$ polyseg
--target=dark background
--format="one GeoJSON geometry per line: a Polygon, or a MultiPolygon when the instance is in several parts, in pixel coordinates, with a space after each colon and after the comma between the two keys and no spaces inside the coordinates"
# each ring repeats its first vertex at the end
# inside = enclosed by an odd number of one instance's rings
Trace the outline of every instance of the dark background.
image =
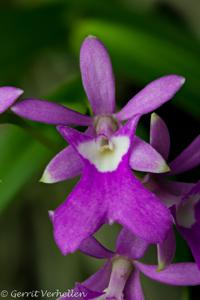
{"type": "MultiPolygon", "coordinates": [[[[116,77],[117,98],[118,108],[122,107],[129,99],[147,83],[165,74],[176,73],[186,77],[185,85],[172,101],[156,111],[167,123],[171,136],[171,160],[199,134],[200,100],[200,2],[196,0],[139,0],[135,1],[127,0],[76,0],[26,0],[6,1],[0,0],[0,85],[16,85],[25,90],[25,97],[40,97],[59,102],[84,113],[89,111],[85,95],[80,81],[79,64],[79,49],[83,38],[89,34],[95,35],[102,39],[110,53],[116,77]]],[[[86,257],[79,253],[63,257],[53,242],[51,225],[46,212],[53,209],[65,199],[76,181],[72,181],[51,185],[45,185],[38,182],[45,166],[53,155],[65,145],[63,141],[58,135],[54,127],[29,123],[22,124],[18,120],[8,113],[0,117],[0,176],[2,180],[0,190],[0,289],[27,291],[45,289],[52,291],[72,288],[75,281],[81,281],[98,269],[102,262],[86,257]],[[16,124],[5,125],[8,121],[16,124]]],[[[182,300],[195,299],[194,292],[199,293],[199,287],[191,288],[181,288],[165,286],[143,278],[146,300],[182,300]]],[[[113,247],[118,225],[111,228],[104,228],[99,234],[99,238],[107,245],[113,247]]],[[[178,235],[176,261],[192,260],[190,251],[178,235]]],[[[139,133],[148,140],[149,116],[142,118],[139,133]]],[[[199,176],[198,169],[176,178],[190,182],[198,180],[199,176]]],[[[146,260],[154,261],[155,249],[151,250],[146,260]]]]}

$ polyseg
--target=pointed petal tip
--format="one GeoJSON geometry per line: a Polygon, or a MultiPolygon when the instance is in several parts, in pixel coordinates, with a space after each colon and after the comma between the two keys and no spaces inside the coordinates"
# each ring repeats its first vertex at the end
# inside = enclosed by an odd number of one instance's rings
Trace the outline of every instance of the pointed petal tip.
{"type": "Polygon", "coordinates": [[[153,122],[153,123],[160,119],[159,115],[155,112],[151,113],[151,122],[153,122]]]}
{"type": "Polygon", "coordinates": [[[18,97],[22,95],[24,92],[22,89],[16,87],[10,86],[2,86],[4,87],[0,87],[0,96],[2,91],[2,93],[10,94],[8,95],[12,96],[18,96],[18,97]]]}
{"type": "Polygon", "coordinates": [[[174,74],[169,74],[171,75],[167,75],[162,78],[168,78],[174,80],[172,81],[176,80],[177,82],[178,84],[178,82],[182,85],[185,83],[186,79],[186,78],[180,75],[174,74]]]}
{"type": "Polygon", "coordinates": [[[51,222],[53,222],[54,216],[54,211],[48,211],[49,219],[50,217],[51,222]]]}
{"type": "Polygon", "coordinates": [[[0,113],[2,113],[12,106],[17,99],[22,95],[24,91],[21,89],[15,87],[7,86],[3,86],[5,87],[0,87],[0,113]]]}
{"type": "Polygon", "coordinates": [[[47,184],[51,184],[55,182],[55,181],[49,173],[49,172],[45,170],[40,179],[39,182],[47,184]]]}
{"type": "Polygon", "coordinates": [[[88,35],[85,39],[85,40],[94,39],[98,39],[96,36],[91,34],[92,35],[88,35]]]}
{"type": "Polygon", "coordinates": [[[186,81],[186,78],[185,78],[181,76],[180,77],[181,82],[182,86],[186,81]]]}
{"type": "Polygon", "coordinates": [[[170,171],[170,167],[168,166],[167,162],[164,162],[160,167],[158,171],[160,172],[158,173],[166,173],[170,171]]]}
{"type": "Polygon", "coordinates": [[[156,270],[158,273],[164,270],[167,266],[164,262],[159,262],[158,265],[157,270],[156,270]]]}

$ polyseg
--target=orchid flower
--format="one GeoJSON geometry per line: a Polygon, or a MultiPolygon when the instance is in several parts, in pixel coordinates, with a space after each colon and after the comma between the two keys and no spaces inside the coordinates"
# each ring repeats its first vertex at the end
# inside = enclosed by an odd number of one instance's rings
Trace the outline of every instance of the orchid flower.
{"type": "Polygon", "coordinates": [[[4,86],[6,87],[0,87],[0,114],[6,111],[9,107],[13,105],[16,100],[23,94],[23,90],[21,90],[21,89],[9,86],[4,86]]]}
{"type": "MultiPolygon", "coordinates": [[[[162,174],[148,174],[143,181],[148,188],[156,194],[167,207],[175,206],[175,210],[173,209],[174,220],[178,230],[186,240],[192,252],[198,266],[200,269],[200,237],[199,233],[200,225],[200,217],[196,216],[196,209],[198,209],[198,202],[200,199],[200,184],[177,182],[175,182],[169,179],[171,175],[175,175],[186,171],[199,165],[200,163],[200,134],[180,155],[171,162],[169,162],[170,170],[168,173],[162,174]]],[[[170,145],[170,138],[168,129],[164,121],[159,116],[154,113],[151,117],[150,144],[167,160],[169,155],[170,145]]],[[[175,237],[172,228],[168,233],[166,240],[162,243],[158,245],[158,256],[159,268],[162,269],[171,263],[175,253],[176,243],[175,237]]]]}
{"type": "Polygon", "coordinates": [[[54,230],[54,239],[64,255],[77,250],[83,240],[91,235],[99,229],[102,224],[117,222],[128,228],[134,233],[144,239],[152,243],[157,243],[161,242],[165,239],[172,222],[169,210],[160,201],[154,194],[148,191],[134,175],[129,165],[131,146],[134,139],[134,134],[140,116],[136,116],[115,132],[109,138],[104,135],[99,135],[95,138],[69,127],[59,125],[58,129],[65,139],[72,145],[82,161],[84,166],[81,179],[69,195],[64,203],[59,206],[55,211],[52,219],[54,230]]]}
{"type": "MultiPolygon", "coordinates": [[[[79,299],[85,299],[106,300],[110,299],[121,300],[143,300],[145,299],[140,280],[140,273],[142,273],[149,278],[156,281],[166,284],[178,286],[200,285],[200,272],[195,263],[175,263],[170,265],[166,270],[158,271],[156,265],[148,265],[137,261],[145,255],[148,245],[145,241],[133,235],[127,229],[122,229],[117,239],[116,245],[116,249],[114,253],[108,250],[104,247],[95,239],[91,237],[84,241],[80,246],[80,250],[90,256],[102,259],[102,258],[106,259],[106,262],[100,270],[82,283],[83,284],[77,284],[74,291],[79,291],[79,295],[84,292],[84,297],[79,296],[79,299]]],[[[67,299],[64,295],[59,298],[59,300],[65,300],[67,299]]]]}
{"type": "MultiPolygon", "coordinates": [[[[11,110],[19,116],[35,121],[57,125],[77,125],[89,127],[90,134],[94,136],[101,134],[108,136],[112,134],[120,127],[122,122],[129,119],[138,114],[142,115],[153,111],[166,102],[170,100],[181,87],[186,79],[177,75],[169,75],[156,80],[149,84],[129,101],[120,112],[115,112],[115,88],[114,79],[111,62],[107,51],[102,43],[95,37],[89,36],[84,41],[81,47],[80,54],[80,66],[83,85],[91,106],[94,115],[92,117],[81,114],[61,105],[43,100],[33,99],[26,99],[12,106],[11,110]]],[[[81,174],[84,165],[73,148],[69,146],[56,155],[47,166],[41,180],[46,183],[52,183],[69,179],[81,174]]],[[[168,167],[159,153],[148,144],[142,141],[138,138],[135,138],[133,148],[134,153],[130,159],[132,167],[135,170],[158,173],[168,171],[168,167]]]]}

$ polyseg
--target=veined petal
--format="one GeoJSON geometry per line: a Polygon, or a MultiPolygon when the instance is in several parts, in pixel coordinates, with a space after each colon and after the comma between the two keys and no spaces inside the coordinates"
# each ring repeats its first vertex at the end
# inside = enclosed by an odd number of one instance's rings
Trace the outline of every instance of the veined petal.
{"type": "Polygon", "coordinates": [[[158,261],[158,271],[160,271],[169,266],[171,263],[174,257],[176,249],[176,240],[173,228],[171,228],[168,233],[167,238],[161,243],[157,245],[158,261]]]}
{"type": "Polygon", "coordinates": [[[106,222],[106,208],[107,204],[102,194],[102,190],[100,188],[101,181],[99,179],[94,177],[98,175],[94,172],[91,172],[89,167],[85,169],[85,170],[79,182],[74,189],[70,194],[65,202],[62,204],[55,210],[53,219],[54,235],[55,240],[62,253],[65,255],[78,249],[83,241],[95,232],[96,232],[101,225],[106,222]]]}
{"type": "Polygon", "coordinates": [[[161,173],[168,172],[169,168],[166,162],[160,154],[149,144],[139,138],[135,136],[132,147],[132,152],[130,158],[130,165],[132,169],[139,171],[155,173],[161,173]]]}
{"type": "Polygon", "coordinates": [[[118,170],[116,176],[112,175],[114,182],[110,181],[110,185],[112,192],[110,197],[109,206],[109,211],[108,218],[110,223],[115,221],[119,223],[128,229],[136,235],[150,243],[160,243],[165,239],[172,222],[170,212],[160,201],[154,194],[144,188],[142,184],[134,177],[132,173],[127,171],[122,164],[118,170]]]}
{"type": "Polygon", "coordinates": [[[78,154],[73,148],[72,146],[68,146],[58,153],[49,163],[45,169],[45,170],[40,181],[46,183],[53,183],[62,181],[70,179],[75,177],[81,174],[83,167],[83,163],[78,154]]]}
{"type": "Polygon", "coordinates": [[[0,113],[2,113],[8,109],[23,93],[23,89],[22,91],[21,89],[9,86],[4,86],[6,87],[0,87],[0,113]]]}
{"type": "Polygon", "coordinates": [[[135,260],[140,258],[143,257],[143,256],[147,249],[149,245],[149,243],[135,235],[127,229],[125,228],[123,228],[120,233],[117,240],[116,252],[121,255],[126,256],[135,260]]]}
{"type": "Polygon", "coordinates": [[[146,114],[153,111],[159,107],[166,102],[170,100],[181,87],[184,84],[185,80],[182,76],[174,75],[168,75],[155,80],[149,84],[141,91],[129,101],[121,111],[116,114],[117,119],[122,121],[130,118],[137,114],[142,114],[140,115],[146,114]]]}
{"type": "Polygon", "coordinates": [[[150,135],[150,144],[166,159],[168,158],[170,149],[170,137],[168,129],[165,123],[156,113],[152,113],[151,116],[150,135]]]}
{"type": "Polygon", "coordinates": [[[92,236],[84,240],[81,244],[79,248],[80,251],[90,256],[98,258],[107,258],[107,259],[111,258],[114,254],[114,253],[106,248],[99,242],[93,237],[92,236]]]}
{"type": "Polygon", "coordinates": [[[78,125],[87,126],[91,124],[93,120],[89,116],[83,115],[80,113],[72,110],[62,105],[48,101],[44,100],[32,99],[27,99],[18,103],[11,107],[11,110],[16,114],[27,119],[44,123],[58,125],[78,125]]]}
{"type": "Polygon", "coordinates": [[[127,283],[125,290],[125,298],[129,300],[145,300],[141,284],[140,279],[140,273],[136,268],[131,275],[127,283]]]}
{"type": "Polygon", "coordinates": [[[198,166],[200,163],[200,135],[198,135],[194,141],[185,149],[183,151],[177,158],[170,163],[170,167],[171,171],[170,174],[174,174],[173,175],[181,173],[189,170],[193,168],[198,166]]]}
{"type": "Polygon", "coordinates": [[[140,271],[148,277],[154,280],[158,281],[162,283],[178,286],[186,286],[199,285],[200,283],[200,272],[197,267],[198,266],[194,263],[180,263],[172,264],[167,268],[166,269],[159,272],[157,270],[157,266],[151,265],[146,265],[142,263],[138,262],[135,262],[135,264],[140,271]]]}
{"type": "Polygon", "coordinates": [[[114,112],[115,108],[115,86],[114,79],[111,62],[107,51],[102,43],[95,37],[89,35],[84,41],[81,47],[80,54],[80,65],[83,84],[85,90],[91,105],[93,112],[97,115],[106,114],[110,114],[114,112]]]}

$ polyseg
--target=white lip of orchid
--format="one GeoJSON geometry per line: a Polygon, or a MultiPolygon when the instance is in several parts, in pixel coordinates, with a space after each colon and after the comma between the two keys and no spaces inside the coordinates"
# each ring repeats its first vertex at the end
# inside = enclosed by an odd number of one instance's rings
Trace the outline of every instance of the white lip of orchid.
{"type": "Polygon", "coordinates": [[[78,144],[78,150],[81,155],[86,159],[90,161],[96,168],[100,172],[112,172],[116,170],[121,162],[124,155],[128,152],[130,144],[130,140],[128,136],[123,135],[119,136],[114,136],[109,139],[101,136],[96,139],[78,144]]]}
{"type": "Polygon", "coordinates": [[[200,200],[200,193],[199,193],[195,195],[192,195],[188,198],[184,204],[179,207],[178,208],[176,216],[177,218],[177,223],[181,226],[186,228],[190,228],[196,223],[195,214],[195,206],[200,200]]]}

